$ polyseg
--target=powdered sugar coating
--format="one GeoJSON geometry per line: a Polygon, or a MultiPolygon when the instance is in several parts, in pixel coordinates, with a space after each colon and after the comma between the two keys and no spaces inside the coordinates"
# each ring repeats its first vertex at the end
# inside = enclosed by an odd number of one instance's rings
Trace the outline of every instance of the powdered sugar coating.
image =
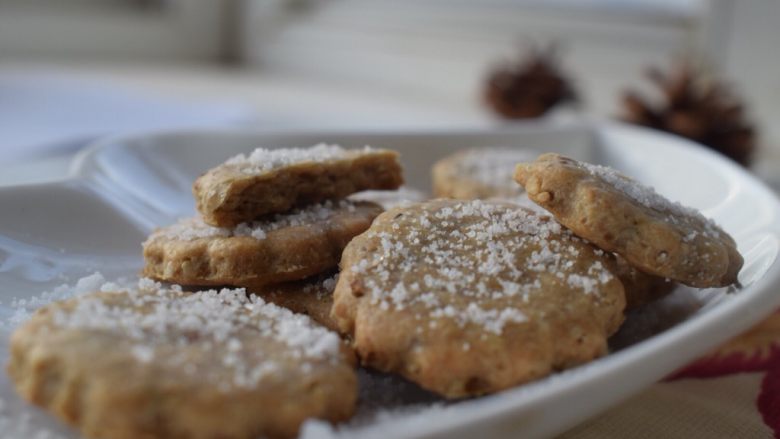
{"type": "Polygon", "coordinates": [[[424,309],[424,316],[434,328],[438,319],[450,319],[462,327],[475,326],[486,332],[501,334],[507,325],[526,322],[528,317],[523,310],[526,303],[544,291],[540,276],[555,276],[573,290],[585,295],[598,296],[603,285],[613,280],[613,274],[598,260],[583,253],[592,249],[552,219],[507,203],[475,201],[437,201],[412,210],[393,209],[379,218],[395,218],[390,230],[371,228],[360,240],[376,241],[377,251],[352,265],[350,269],[366,290],[372,305],[387,310],[424,309]]]}
{"type": "Polygon", "coordinates": [[[6,327],[10,329],[28,320],[35,310],[52,302],[59,301],[97,291],[104,289],[110,289],[115,290],[128,282],[124,280],[119,280],[116,282],[108,282],[100,272],[96,272],[78,279],[74,285],[63,284],[56,287],[50,291],[43,292],[39,295],[21,298],[13,298],[10,303],[10,307],[14,311],[6,321],[0,321],[0,328],[6,327]]]}
{"type": "Polygon", "coordinates": [[[259,174],[272,171],[283,167],[301,163],[321,163],[348,158],[355,154],[375,152],[369,145],[360,150],[351,150],[345,149],[340,146],[321,143],[308,148],[282,148],[272,149],[258,148],[249,154],[239,154],[227,160],[224,165],[239,167],[244,174],[259,174]]]}
{"type": "MultiPolygon", "coordinates": [[[[680,223],[682,218],[687,217],[701,223],[704,227],[704,235],[713,238],[720,238],[721,234],[717,225],[711,220],[705,217],[697,210],[672,201],[659,194],[651,187],[645,185],[629,177],[610,167],[582,162],[578,165],[583,167],[592,176],[602,180],[643,206],[667,215],[667,219],[673,223],[680,223]]],[[[693,240],[697,232],[693,231],[683,239],[687,242],[693,240]]]]}
{"type": "Polygon", "coordinates": [[[246,236],[261,240],[265,239],[268,232],[285,228],[312,225],[324,222],[340,212],[355,212],[355,202],[347,200],[333,201],[328,200],[324,202],[311,205],[291,211],[290,213],[274,215],[269,219],[247,223],[242,223],[232,229],[212,226],[206,223],[199,217],[185,218],[170,226],[157,230],[148,238],[147,243],[158,239],[165,239],[183,241],[191,241],[206,238],[222,238],[246,236]]]}
{"type": "Polygon", "coordinates": [[[68,330],[107,334],[117,338],[117,345],[130,344],[130,355],[141,364],[156,362],[179,368],[185,373],[195,374],[225,390],[236,387],[253,388],[263,377],[295,367],[303,371],[312,368],[315,363],[336,363],[340,358],[340,340],[335,334],[312,323],[308,317],[296,314],[247,293],[244,289],[209,290],[192,293],[183,292],[179,286],[165,287],[161,284],[145,278],[139,281],[136,287],[113,292],[105,292],[83,295],[64,305],[52,307],[51,325],[59,331],[68,330]],[[203,349],[215,356],[213,361],[219,361],[221,371],[200,371],[187,355],[190,349],[203,349]]]}

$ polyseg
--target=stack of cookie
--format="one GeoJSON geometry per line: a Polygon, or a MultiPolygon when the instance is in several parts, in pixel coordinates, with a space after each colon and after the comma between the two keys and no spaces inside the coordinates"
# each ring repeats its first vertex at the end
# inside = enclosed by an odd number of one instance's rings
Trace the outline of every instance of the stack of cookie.
{"type": "Polygon", "coordinates": [[[677,282],[696,287],[717,287],[735,283],[743,261],[733,240],[726,232],[696,211],[668,201],[653,190],[610,169],[578,162],[553,154],[545,154],[532,163],[518,164],[514,177],[526,190],[530,199],[547,212],[528,209],[506,200],[463,200],[441,199],[389,210],[375,219],[369,230],[354,239],[344,251],[331,314],[341,332],[350,335],[355,349],[364,364],[385,371],[398,373],[426,388],[451,399],[493,393],[594,359],[608,352],[607,339],[622,325],[626,303],[635,306],[666,294],[677,282]]]}
{"type": "MultiPolygon", "coordinates": [[[[514,147],[485,147],[460,150],[437,161],[431,169],[431,174],[434,194],[439,197],[468,200],[478,199],[487,200],[498,200],[514,203],[542,214],[549,214],[546,210],[530,199],[523,186],[518,184],[513,178],[517,163],[531,161],[539,155],[533,150],[514,147]]],[[[663,296],[672,290],[676,284],[666,278],[649,275],[637,270],[619,255],[616,258],[617,272],[622,282],[630,288],[626,288],[627,309],[634,309],[663,296]]]]}
{"type": "MultiPolygon", "coordinates": [[[[231,159],[204,174],[193,184],[199,215],[155,231],[144,244],[144,278],[132,289],[108,283],[92,288],[91,293],[42,308],[12,335],[9,373],[20,394],[80,428],[88,436],[108,439],[138,437],[291,437],[308,416],[340,422],[353,414],[357,398],[355,353],[364,366],[398,374],[446,398],[472,397],[497,392],[592,360],[608,352],[607,340],[623,324],[625,309],[663,296],[678,282],[697,288],[734,284],[743,261],[731,236],[698,212],[672,202],[616,171],[551,154],[517,166],[513,176],[537,207],[531,210],[516,203],[520,188],[502,194],[502,199],[438,199],[383,209],[374,203],[345,198],[358,191],[396,189],[403,183],[396,153],[382,149],[346,150],[336,146],[320,145],[307,149],[257,150],[231,159]],[[185,292],[200,286],[228,286],[241,288],[185,292]],[[338,330],[352,347],[322,325],[338,330]]],[[[440,193],[493,166],[448,165],[454,161],[474,161],[477,154],[463,155],[437,166],[440,193]]],[[[480,181],[479,193],[455,188],[450,196],[480,198],[513,177],[505,172],[480,181]]],[[[497,153],[501,164],[513,159],[497,153]]]]}
{"type": "Polygon", "coordinates": [[[105,439],[148,438],[214,438],[294,437],[305,419],[315,417],[335,422],[348,419],[355,410],[358,391],[354,352],[333,332],[314,322],[332,326],[329,314],[335,273],[343,248],[355,236],[366,230],[383,208],[370,202],[345,200],[347,195],[366,189],[396,189],[403,182],[396,152],[372,149],[346,150],[337,146],[320,145],[307,149],[256,150],[248,156],[240,155],[205,173],[193,184],[199,215],[155,231],[144,244],[144,277],[133,287],[85,279],[78,283],[88,291],[41,308],[12,335],[8,372],[18,392],[26,399],[49,410],[87,436],[105,439]],[[241,287],[197,291],[199,286],[241,287]]]}
{"type": "Polygon", "coordinates": [[[357,191],[397,189],[403,182],[397,152],[368,148],[349,151],[338,146],[321,144],[307,149],[258,149],[248,155],[239,155],[208,171],[194,182],[193,191],[200,216],[181,220],[175,224],[155,231],[143,245],[145,262],[144,275],[157,280],[188,286],[205,286],[209,285],[243,287],[267,299],[299,311],[305,311],[322,323],[331,326],[328,316],[329,297],[322,293],[333,285],[333,277],[345,245],[355,236],[363,232],[383,209],[375,203],[345,199],[357,191]]]}

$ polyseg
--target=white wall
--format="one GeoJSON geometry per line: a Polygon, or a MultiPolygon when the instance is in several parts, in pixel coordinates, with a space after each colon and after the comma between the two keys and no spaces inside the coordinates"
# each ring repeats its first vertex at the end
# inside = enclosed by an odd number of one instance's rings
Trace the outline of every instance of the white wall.
{"type": "Polygon", "coordinates": [[[641,81],[641,70],[645,65],[663,63],[695,43],[699,25],[696,14],[698,1],[676,2],[686,7],[670,8],[671,2],[662,2],[659,8],[644,8],[653,1],[618,2],[609,0],[581,2],[559,0],[552,2],[528,0],[349,0],[313,1],[297,15],[281,14],[286,27],[268,24],[268,5],[282,2],[270,0],[252,0],[245,27],[249,30],[246,45],[246,55],[251,64],[290,74],[326,77],[360,86],[382,87],[411,93],[436,95],[450,99],[457,105],[477,105],[482,82],[488,70],[497,61],[514,56],[529,39],[542,42],[556,40],[564,44],[564,64],[576,77],[588,106],[601,114],[614,114],[617,110],[617,96],[623,88],[641,81]],[[624,7],[611,7],[620,2],[624,7]]]}
{"type": "Polygon", "coordinates": [[[26,5],[21,2],[0,2],[0,58],[93,59],[125,60],[150,59],[183,60],[216,60],[221,50],[222,1],[210,0],[165,0],[159,8],[134,8],[131,4],[119,7],[116,1],[98,8],[93,4],[72,4],[68,6],[63,2],[59,7],[33,2],[26,5]]]}
{"type": "Polygon", "coordinates": [[[452,101],[454,105],[477,105],[481,83],[491,64],[516,52],[524,38],[563,41],[565,66],[575,77],[590,110],[605,117],[619,113],[619,96],[623,89],[650,86],[641,74],[647,65],[670,66],[674,60],[697,53],[717,74],[732,78],[744,92],[763,131],[768,153],[780,155],[780,46],[780,0],[585,0],[345,0],[313,1],[298,0],[296,12],[283,8],[291,2],[283,0],[248,0],[249,12],[245,17],[246,37],[245,55],[251,64],[292,75],[327,77],[355,86],[378,87],[410,93],[436,95],[452,101]]]}
{"type": "Polygon", "coordinates": [[[780,0],[737,0],[734,6],[732,24],[725,50],[725,70],[727,75],[733,78],[752,106],[752,116],[759,121],[765,145],[768,149],[767,153],[780,158],[780,0]]]}

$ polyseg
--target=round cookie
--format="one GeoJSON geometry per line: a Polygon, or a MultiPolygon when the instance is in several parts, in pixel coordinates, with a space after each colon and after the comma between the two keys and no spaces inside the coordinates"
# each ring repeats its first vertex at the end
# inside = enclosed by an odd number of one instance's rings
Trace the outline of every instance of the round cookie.
{"type": "Polygon", "coordinates": [[[564,225],[578,235],[604,249],[618,254],[642,271],[696,287],[718,287],[735,283],[743,262],[733,239],[712,221],[702,216],[699,212],[668,200],[649,188],[609,168],[580,162],[555,154],[544,154],[532,163],[522,163],[517,166],[515,180],[524,187],[532,200],[549,211],[564,225]]]}
{"type": "Polygon", "coordinates": [[[319,144],[309,148],[258,149],[247,155],[241,154],[210,170],[196,180],[192,188],[197,208],[205,222],[211,225],[223,227],[232,227],[244,222],[252,221],[273,213],[283,213],[293,208],[332,199],[341,199],[353,193],[370,189],[383,190],[396,189],[404,182],[397,152],[367,147],[360,149],[345,149],[336,145],[319,144]]]}
{"type": "Polygon", "coordinates": [[[243,289],[186,293],[177,287],[167,288],[143,278],[136,289],[112,291],[116,286],[106,285],[99,291],[48,305],[40,309],[12,334],[9,374],[19,394],[32,403],[42,406],[78,429],[87,437],[110,439],[151,438],[217,438],[294,437],[301,423],[310,416],[338,422],[347,419],[354,411],[357,395],[357,381],[352,358],[335,334],[312,323],[310,319],[246,294],[243,289]]]}
{"type": "Polygon", "coordinates": [[[537,153],[530,150],[514,147],[485,147],[461,150],[436,162],[431,170],[434,196],[443,198],[466,199],[512,198],[522,195],[523,191],[513,180],[514,167],[517,163],[531,160],[536,157],[537,153]]]}
{"type": "Polygon", "coordinates": [[[332,330],[337,330],[337,326],[330,315],[333,301],[332,295],[338,278],[338,273],[318,276],[306,280],[281,284],[255,289],[250,288],[251,292],[266,301],[288,309],[296,313],[308,315],[314,321],[332,330]]]}
{"type": "Polygon", "coordinates": [[[267,220],[241,224],[232,229],[212,227],[196,217],[182,220],[171,226],[156,230],[143,245],[145,264],[143,276],[184,285],[228,285],[257,288],[265,285],[303,279],[335,268],[338,264],[343,248],[353,237],[366,230],[382,209],[374,203],[344,201],[328,201],[284,214],[277,215],[267,220]]]}
{"type": "Polygon", "coordinates": [[[342,270],[334,294],[333,316],[341,331],[353,337],[353,345],[363,363],[383,371],[398,372],[423,387],[450,398],[491,393],[544,376],[552,372],[593,360],[607,351],[607,337],[616,331],[623,319],[625,300],[622,284],[614,275],[614,262],[609,255],[578,238],[551,219],[510,203],[441,199],[390,210],[377,217],[370,229],[356,238],[346,247],[341,264],[342,270]]]}

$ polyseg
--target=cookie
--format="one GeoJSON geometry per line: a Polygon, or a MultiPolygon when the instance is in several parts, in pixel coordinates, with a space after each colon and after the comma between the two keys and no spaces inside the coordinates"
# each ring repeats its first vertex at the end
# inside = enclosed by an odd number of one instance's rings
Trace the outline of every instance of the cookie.
{"type": "Polygon", "coordinates": [[[343,248],[352,238],[367,229],[375,216],[382,212],[381,207],[371,203],[340,200],[336,202],[327,201],[296,210],[290,213],[276,215],[266,220],[240,224],[234,228],[221,228],[210,226],[197,217],[184,219],[173,225],[155,231],[143,245],[145,264],[142,274],[155,279],[185,285],[228,285],[257,288],[270,284],[303,279],[335,268],[339,262],[343,248]]]}
{"type": "Polygon", "coordinates": [[[339,274],[328,274],[301,281],[292,282],[251,290],[255,294],[266,301],[288,309],[296,313],[308,315],[314,321],[332,330],[338,329],[330,314],[333,301],[332,295],[339,274]]]}
{"type": "Polygon", "coordinates": [[[206,223],[221,227],[231,227],[275,213],[283,213],[293,208],[332,199],[339,199],[359,191],[373,189],[397,189],[403,182],[402,174],[397,152],[369,148],[349,150],[333,145],[320,144],[309,148],[257,149],[249,155],[241,154],[210,170],[196,180],[193,187],[197,208],[206,223]]]}
{"type": "Polygon", "coordinates": [[[544,154],[532,163],[518,164],[514,178],[524,187],[532,200],[550,212],[563,224],[575,233],[605,250],[617,253],[641,271],[677,281],[695,287],[718,287],[735,283],[743,262],[733,239],[711,220],[707,219],[697,211],[666,199],[653,190],[607,167],[583,163],[555,154],[544,154]]]}
{"type": "Polygon", "coordinates": [[[246,295],[244,289],[185,293],[179,287],[165,288],[145,278],[134,289],[116,289],[116,285],[105,285],[100,291],[44,306],[12,334],[8,373],[20,396],[48,410],[89,437],[108,439],[152,438],[217,438],[294,437],[303,421],[311,416],[337,422],[349,418],[354,411],[357,395],[357,381],[350,352],[342,346],[337,335],[311,322],[309,318],[246,295]]]}
{"type": "Polygon", "coordinates": [[[343,253],[341,273],[335,289],[332,315],[340,330],[351,337],[362,363],[383,371],[399,373],[423,387],[449,398],[465,397],[496,392],[596,358],[607,352],[607,337],[616,331],[623,319],[625,300],[622,284],[616,277],[611,256],[578,238],[548,216],[542,216],[511,203],[448,200],[440,199],[388,211],[377,217],[370,229],[350,242],[343,253]]]}
{"type": "Polygon", "coordinates": [[[635,309],[662,298],[669,294],[676,288],[677,284],[669,279],[664,278],[644,273],[631,266],[626,260],[617,255],[616,259],[617,275],[624,287],[626,299],[626,310],[630,310],[635,309]]]}
{"type": "Polygon", "coordinates": [[[505,147],[486,147],[461,150],[438,161],[432,168],[433,193],[437,197],[461,199],[513,198],[523,193],[523,189],[516,184],[513,179],[514,168],[517,163],[535,159],[538,153],[525,149],[505,147]]]}

